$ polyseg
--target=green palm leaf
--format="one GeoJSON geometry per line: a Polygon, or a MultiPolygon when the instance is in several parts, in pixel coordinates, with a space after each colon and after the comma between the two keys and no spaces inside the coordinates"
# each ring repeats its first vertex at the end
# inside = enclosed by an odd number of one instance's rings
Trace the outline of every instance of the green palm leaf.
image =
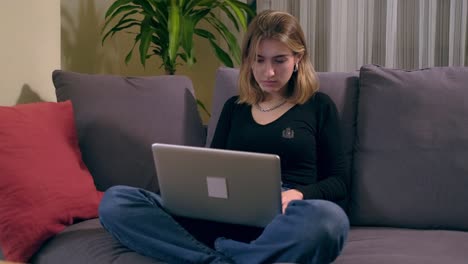
{"type": "Polygon", "coordinates": [[[182,35],[181,40],[181,45],[185,53],[186,62],[190,65],[194,64],[193,63],[193,41],[194,27],[195,25],[190,16],[184,16],[182,17],[181,30],[182,35]]]}
{"type": "MultiPolygon", "coordinates": [[[[115,26],[106,33],[103,38],[102,42],[104,42],[107,37],[111,36],[111,37],[116,33],[122,30],[135,26],[138,26],[142,24],[139,22],[132,22],[129,19],[128,21],[123,21],[122,25],[117,25],[115,26]],[[131,23],[124,25],[124,24],[128,22],[131,22],[131,23]]],[[[132,21],[136,21],[137,20],[132,20],[132,21]]]]}
{"type": "MultiPolygon", "coordinates": [[[[240,62],[241,52],[236,38],[230,31],[219,19],[214,16],[208,16],[210,17],[206,17],[206,22],[207,21],[219,32],[221,36],[225,41],[227,43],[231,53],[233,56],[237,64],[241,63],[240,62]]],[[[227,67],[231,67],[233,66],[229,66],[227,67]]]]}
{"type": "MultiPolygon", "coordinates": [[[[232,3],[232,1],[228,0],[226,0],[222,3],[224,3],[231,8],[236,15],[236,19],[237,18],[244,29],[247,28],[247,18],[241,9],[242,8],[240,8],[232,3]]],[[[233,19],[231,18],[230,18],[231,20],[233,19]]]]}
{"type": "Polygon", "coordinates": [[[223,63],[225,65],[228,67],[234,67],[234,65],[229,55],[221,48],[211,39],[209,41],[211,45],[214,49],[217,56],[223,63]]]}
{"type": "Polygon", "coordinates": [[[144,15],[153,17],[157,15],[156,14],[154,10],[152,5],[146,0],[133,0],[134,3],[140,5],[140,6],[142,10],[144,15]]]}
{"type": "Polygon", "coordinates": [[[204,29],[198,29],[198,28],[194,30],[194,33],[197,35],[207,39],[215,39],[215,36],[210,32],[204,29]]]}
{"type": "Polygon", "coordinates": [[[134,0],[117,0],[109,7],[105,15],[106,20],[114,11],[120,7],[128,4],[132,2],[134,0]]]}
{"type": "Polygon", "coordinates": [[[169,49],[168,53],[169,55],[169,59],[172,61],[170,62],[175,61],[178,48],[180,44],[179,42],[180,36],[180,9],[178,5],[177,4],[177,0],[171,0],[171,3],[169,7],[168,29],[169,33],[169,49]]]}
{"type": "Polygon", "coordinates": [[[132,57],[133,51],[136,45],[140,39],[141,38],[141,34],[138,34],[135,38],[133,45],[129,52],[127,54],[125,58],[125,63],[128,64],[132,57]]]}
{"type": "Polygon", "coordinates": [[[231,10],[224,5],[221,5],[219,8],[224,12],[231,21],[235,27],[238,32],[239,30],[239,24],[236,19],[236,18],[231,11],[231,10]]]}
{"type": "Polygon", "coordinates": [[[113,19],[118,15],[127,11],[131,11],[124,14],[116,24],[118,25],[123,22],[121,22],[121,21],[126,19],[127,17],[132,15],[138,13],[137,7],[132,5],[125,5],[120,7],[107,19],[106,20],[101,32],[101,34],[104,30],[113,19]]]}
{"type": "Polygon", "coordinates": [[[140,61],[143,66],[145,66],[146,58],[147,53],[151,43],[153,30],[150,26],[150,18],[146,17],[142,22],[141,27],[141,36],[139,49],[140,55],[140,61]]]}

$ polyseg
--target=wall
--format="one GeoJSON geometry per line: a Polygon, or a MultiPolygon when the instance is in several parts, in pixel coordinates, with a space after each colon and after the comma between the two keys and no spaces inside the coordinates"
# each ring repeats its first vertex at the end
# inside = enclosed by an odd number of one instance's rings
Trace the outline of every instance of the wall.
{"type": "MultiPolygon", "coordinates": [[[[101,31],[106,10],[115,1],[109,0],[61,0],[61,39],[62,69],[72,71],[87,73],[114,74],[131,76],[164,74],[164,70],[159,68],[161,60],[152,56],[145,69],[139,62],[137,49],[133,58],[127,66],[124,61],[125,56],[132,46],[133,40],[131,35],[119,33],[101,45],[101,31]]],[[[192,81],[198,98],[210,109],[214,84],[215,73],[220,64],[204,39],[195,39],[195,48],[197,63],[191,67],[186,66],[178,68],[176,74],[188,76],[192,81]]],[[[208,118],[201,110],[203,121],[207,122],[208,118]]]]}
{"type": "Polygon", "coordinates": [[[0,33],[2,40],[0,44],[0,105],[7,106],[23,103],[42,101],[55,101],[55,95],[51,79],[52,70],[60,68],[60,0],[41,1],[33,0],[22,0],[20,1],[2,1],[2,6],[0,10],[0,33]]]}

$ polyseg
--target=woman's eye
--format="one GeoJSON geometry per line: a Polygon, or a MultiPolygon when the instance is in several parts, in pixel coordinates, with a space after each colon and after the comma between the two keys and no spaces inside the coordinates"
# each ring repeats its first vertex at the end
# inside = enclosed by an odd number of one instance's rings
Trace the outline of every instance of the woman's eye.
{"type": "Polygon", "coordinates": [[[263,63],[265,61],[262,59],[257,59],[257,61],[255,62],[259,63],[263,63]]]}
{"type": "Polygon", "coordinates": [[[285,62],[287,61],[285,60],[275,60],[275,63],[280,64],[284,63],[285,62]]]}

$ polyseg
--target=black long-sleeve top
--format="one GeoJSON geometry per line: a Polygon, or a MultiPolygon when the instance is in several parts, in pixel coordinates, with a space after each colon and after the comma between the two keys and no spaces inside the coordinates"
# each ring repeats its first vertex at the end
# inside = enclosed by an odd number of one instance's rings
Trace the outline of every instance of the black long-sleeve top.
{"type": "Polygon", "coordinates": [[[279,118],[272,122],[265,125],[258,124],[253,118],[250,105],[237,103],[237,95],[226,101],[219,119],[211,147],[225,149],[275,154],[279,156],[281,160],[282,181],[284,186],[298,190],[303,193],[305,199],[323,199],[333,201],[338,201],[345,198],[347,189],[344,182],[345,164],[337,111],[335,105],[328,95],[317,91],[307,102],[301,105],[295,105],[279,118]]]}

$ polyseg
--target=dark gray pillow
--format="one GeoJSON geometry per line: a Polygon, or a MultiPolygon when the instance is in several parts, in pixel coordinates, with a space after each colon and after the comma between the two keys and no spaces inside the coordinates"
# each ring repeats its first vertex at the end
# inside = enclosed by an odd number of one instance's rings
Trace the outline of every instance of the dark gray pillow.
{"type": "Polygon", "coordinates": [[[466,189],[468,185],[468,68],[458,67],[446,67],[409,71],[385,68],[368,64],[360,69],[360,91],[357,124],[357,140],[355,158],[355,175],[353,176],[351,218],[353,225],[377,225],[418,228],[443,228],[468,230],[468,211],[466,207],[468,196],[466,189]]]}
{"type": "Polygon", "coordinates": [[[127,185],[144,188],[153,191],[158,191],[157,179],[152,157],[151,144],[156,142],[200,146],[205,145],[205,133],[198,113],[191,80],[182,76],[124,77],[120,76],[83,74],[56,70],[53,74],[53,82],[56,88],[56,93],[58,101],[72,100],[78,132],[80,147],[84,161],[93,177],[98,190],[104,190],[113,185],[127,185]]]}

